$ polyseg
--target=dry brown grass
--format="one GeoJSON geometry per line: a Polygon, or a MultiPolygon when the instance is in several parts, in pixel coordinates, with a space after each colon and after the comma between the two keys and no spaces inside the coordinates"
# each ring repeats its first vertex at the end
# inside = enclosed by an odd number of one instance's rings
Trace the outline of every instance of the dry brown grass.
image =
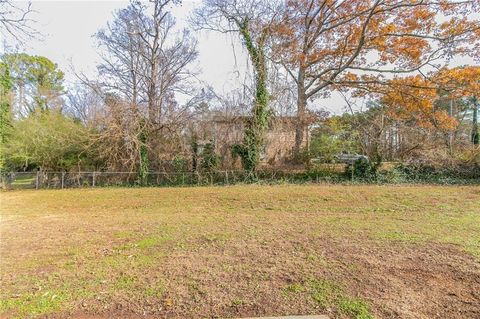
{"type": "Polygon", "coordinates": [[[335,317],[368,318],[372,316],[391,318],[480,318],[480,187],[392,186],[250,186],[190,188],[97,189],[26,191],[0,192],[1,204],[1,294],[0,313],[7,317],[49,316],[86,318],[87,314],[105,318],[142,316],[200,318],[325,313],[335,317]]]}

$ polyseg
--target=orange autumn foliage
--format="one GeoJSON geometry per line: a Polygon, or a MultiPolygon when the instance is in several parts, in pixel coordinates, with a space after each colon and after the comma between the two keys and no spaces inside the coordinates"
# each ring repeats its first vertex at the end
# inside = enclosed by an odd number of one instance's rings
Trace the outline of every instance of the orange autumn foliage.
{"type": "MultiPolygon", "coordinates": [[[[475,12],[479,12],[480,0],[287,0],[278,12],[274,21],[268,25],[271,37],[270,53],[273,60],[282,65],[296,86],[296,115],[300,124],[296,131],[296,150],[298,150],[303,137],[300,129],[308,110],[308,103],[335,90],[364,89],[363,93],[357,90],[356,95],[371,93],[371,87],[392,77],[386,74],[409,74],[431,68],[432,64],[443,66],[453,57],[461,56],[480,57],[480,21],[475,16],[475,12]]],[[[421,119],[421,123],[446,127],[454,125],[449,118],[440,112],[435,112],[434,117],[427,111],[429,106],[423,106],[424,112],[418,115],[421,119]]]]}
{"type": "Polygon", "coordinates": [[[288,0],[277,23],[270,26],[274,35],[273,56],[284,65],[297,83],[301,82],[300,89],[304,90],[306,98],[310,98],[324,88],[334,89],[345,81],[350,82],[351,78],[343,76],[349,72],[368,73],[379,78],[388,71],[403,73],[409,70],[419,70],[430,62],[460,54],[473,56],[478,52],[480,22],[476,19],[466,18],[478,9],[479,1],[425,0],[353,0],[347,1],[325,0],[288,0]]]}
{"type": "Polygon", "coordinates": [[[436,83],[437,87],[442,90],[447,92],[451,98],[458,98],[468,96],[475,96],[480,95],[480,66],[470,66],[466,67],[452,68],[454,69],[443,68],[432,77],[432,82],[436,83]]]}
{"type": "Polygon", "coordinates": [[[425,128],[434,128],[442,130],[453,130],[458,124],[457,120],[453,117],[449,115],[447,111],[438,109],[435,104],[440,98],[448,100],[453,100],[461,98],[470,97],[480,93],[480,67],[472,66],[449,69],[444,68],[432,74],[428,77],[423,77],[419,75],[402,78],[396,78],[390,81],[388,88],[383,90],[383,95],[382,102],[389,107],[389,112],[392,117],[402,120],[413,122],[418,125],[425,128]]]}

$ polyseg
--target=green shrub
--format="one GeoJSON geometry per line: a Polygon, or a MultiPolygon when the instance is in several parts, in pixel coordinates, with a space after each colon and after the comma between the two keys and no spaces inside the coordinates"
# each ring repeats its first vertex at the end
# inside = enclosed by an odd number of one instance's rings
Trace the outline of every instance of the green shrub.
{"type": "Polygon", "coordinates": [[[446,184],[456,183],[464,181],[480,182],[480,167],[473,165],[469,167],[462,166],[456,167],[439,167],[418,165],[418,166],[401,164],[394,169],[399,175],[403,176],[405,182],[430,182],[446,184]]]}
{"type": "Polygon", "coordinates": [[[12,138],[7,141],[5,147],[5,158],[9,169],[16,170],[26,166],[30,168],[40,167],[45,170],[68,170],[81,164],[84,167],[90,163],[87,153],[87,148],[89,137],[89,133],[87,129],[80,124],[56,111],[47,111],[43,112],[37,112],[24,119],[14,122],[11,134],[12,138]]]}
{"type": "Polygon", "coordinates": [[[377,176],[377,166],[375,165],[366,158],[362,157],[357,160],[352,164],[347,166],[345,173],[346,177],[350,177],[352,179],[356,179],[374,181],[377,176]]]}

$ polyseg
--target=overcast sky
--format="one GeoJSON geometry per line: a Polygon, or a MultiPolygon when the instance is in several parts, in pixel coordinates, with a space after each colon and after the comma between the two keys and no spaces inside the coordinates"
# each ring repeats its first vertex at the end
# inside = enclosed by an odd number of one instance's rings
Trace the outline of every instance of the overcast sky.
{"type": "MultiPolygon", "coordinates": [[[[123,8],[128,5],[128,1],[107,0],[101,1],[86,0],[82,1],[44,1],[34,0],[31,7],[36,11],[32,18],[36,20],[34,27],[43,35],[43,39],[30,41],[23,46],[20,50],[32,55],[41,55],[47,57],[57,64],[66,74],[66,78],[70,85],[75,79],[71,69],[72,65],[77,72],[81,72],[93,77],[99,59],[93,35],[111,19],[114,11],[123,8]]],[[[195,35],[199,41],[199,53],[198,66],[201,71],[200,80],[205,81],[221,94],[239,86],[243,79],[243,75],[247,67],[247,57],[238,40],[230,35],[226,35],[213,32],[203,32],[195,35]]],[[[180,29],[187,26],[186,20],[193,8],[200,4],[201,0],[183,0],[182,5],[172,9],[180,29]]],[[[314,105],[335,113],[342,111],[345,105],[342,99],[337,96],[328,99],[316,101],[314,105]]],[[[456,61],[455,65],[471,63],[471,61],[456,61]]]]}

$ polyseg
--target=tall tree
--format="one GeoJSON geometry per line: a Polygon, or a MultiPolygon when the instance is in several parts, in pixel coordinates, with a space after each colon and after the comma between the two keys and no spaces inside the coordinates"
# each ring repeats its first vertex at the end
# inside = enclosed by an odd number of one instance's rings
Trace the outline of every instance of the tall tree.
{"type": "Polygon", "coordinates": [[[11,97],[12,84],[12,80],[9,69],[7,64],[3,62],[0,62],[0,170],[4,169],[5,160],[4,155],[4,148],[7,141],[8,136],[12,126],[11,97]]]}
{"type": "Polygon", "coordinates": [[[180,33],[175,31],[175,20],[168,10],[169,6],[178,2],[173,0],[155,0],[148,4],[133,0],[128,7],[119,11],[115,14],[113,22],[108,24],[106,28],[97,33],[97,38],[100,46],[104,48],[102,52],[103,62],[97,67],[103,79],[103,85],[109,91],[119,94],[135,108],[144,107],[150,124],[159,128],[162,124],[162,119],[172,101],[172,97],[177,93],[182,93],[192,94],[190,82],[195,74],[190,67],[198,56],[196,40],[185,30],[180,33]]]}
{"type": "MultiPolygon", "coordinates": [[[[186,29],[179,33],[175,29],[175,19],[169,11],[170,6],[179,3],[174,0],[157,0],[147,3],[132,1],[128,7],[115,13],[114,21],[96,35],[102,50],[103,61],[98,68],[101,78],[101,85],[106,92],[120,98],[113,103],[116,110],[125,110],[125,103],[131,110],[125,113],[123,123],[129,127],[129,146],[136,150],[136,154],[131,158],[139,170],[140,181],[144,181],[149,168],[149,163],[155,160],[153,150],[164,137],[164,132],[173,130],[174,122],[178,121],[179,115],[191,106],[189,103],[180,107],[176,100],[175,94],[194,95],[194,87],[191,83],[195,75],[191,65],[197,57],[197,42],[186,29]]],[[[158,148],[155,152],[158,157],[158,148]]]]}
{"type": "Polygon", "coordinates": [[[471,138],[472,144],[476,145],[480,145],[480,134],[478,124],[478,113],[480,106],[480,104],[477,97],[473,95],[472,100],[472,131],[471,138]]]}
{"type": "MultiPolygon", "coordinates": [[[[475,66],[468,67],[444,68],[423,76],[418,75],[405,77],[398,77],[388,81],[388,85],[378,87],[383,95],[382,101],[388,106],[390,114],[400,120],[410,121],[421,127],[429,129],[435,129],[443,134],[446,146],[451,153],[454,136],[462,119],[457,117],[453,107],[463,100],[471,99],[473,103],[472,111],[474,116],[475,106],[474,98],[480,89],[480,68],[475,66]]],[[[473,120],[472,138],[475,134],[475,122],[473,120]]],[[[469,103],[461,103],[467,105],[469,103]]]]}
{"type": "Polygon", "coordinates": [[[475,1],[385,0],[355,0],[347,1],[325,0],[301,0],[287,2],[284,8],[284,17],[276,27],[275,59],[283,65],[297,84],[297,104],[298,126],[296,132],[296,148],[298,152],[303,140],[303,128],[308,101],[339,86],[357,84],[363,82],[367,83],[380,79],[387,73],[409,73],[420,70],[436,61],[450,57],[457,53],[473,52],[477,42],[479,22],[468,18],[468,13],[475,12],[475,1]]]}
{"type": "Polygon", "coordinates": [[[141,48],[137,34],[139,33],[138,16],[139,12],[132,3],[126,8],[118,11],[114,13],[114,17],[112,22],[108,22],[106,27],[97,32],[96,37],[100,45],[101,51],[102,62],[98,67],[99,74],[101,75],[101,83],[104,89],[115,92],[121,95],[123,99],[135,108],[139,102],[139,92],[141,88],[143,67],[140,54],[141,48]]]}
{"type": "MultiPolygon", "coordinates": [[[[453,69],[445,68],[440,70],[432,76],[431,80],[433,84],[439,87],[440,92],[443,92],[448,102],[448,112],[450,116],[453,116],[453,108],[459,101],[466,106],[465,111],[470,111],[472,115],[472,127],[471,140],[474,145],[478,144],[478,103],[477,96],[480,89],[480,67],[476,66],[462,66],[464,67],[451,68],[453,69]]],[[[451,144],[453,137],[451,133],[449,145],[451,144]]]]}
{"type": "Polygon", "coordinates": [[[0,143],[4,143],[6,139],[8,129],[11,125],[11,93],[13,82],[7,63],[0,62],[0,143]]]}
{"type": "Polygon", "coordinates": [[[19,115],[25,116],[37,110],[43,111],[54,108],[60,108],[62,104],[61,97],[64,93],[63,81],[64,79],[64,73],[58,69],[57,65],[47,58],[42,56],[31,56],[24,53],[18,54],[6,54],[1,58],[8,66],[13,82],[13,89],[15,93],[14,105],[16,106],[15,112],[19,115]]]}
{"type": "Polygon", "coordinates": [[[62,112],[80,121],[86,126],[90,126],[94,125],[96,119],[104,106],[104,102],[102,98],[98,93],[98,88],[92,87],[94,88],[82,84],[78,84],[68,89],[66,97],[65,105],[62,112]]]}
{"type": "Polygon", "coordinates": [[[267,51],[271,33],[270,24],[274,21],[276,10],[276,1],[267,2],[259,0],[204,0],[203,6],[195,12],[195,24],[202,29],[213,30],[225,33],[234,32],[240,36],[251,60],[255,80],[255,84],[253,107],[245,128],[243,144],[234,146],[234,152],[241,156],[243,168],[251,171],[255,170],[259,161],[260,154],[264,141],[264,137],[271,111],[268,106],[269,96],[267,85],[267,51]]]}

